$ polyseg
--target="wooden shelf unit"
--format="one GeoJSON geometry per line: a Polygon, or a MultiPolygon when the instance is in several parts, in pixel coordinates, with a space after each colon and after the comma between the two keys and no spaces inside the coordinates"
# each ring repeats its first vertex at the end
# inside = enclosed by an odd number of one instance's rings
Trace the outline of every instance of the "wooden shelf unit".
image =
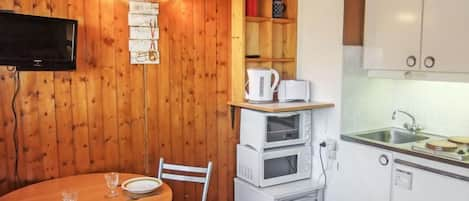
{"type": "Polygon", "coordinates": [[[258,0],[259,12],[259,16],[245,16],[245,0],[239,1],[232,1],[232,100],[238,102],[244,101],[244,85],[246,78],[246,69],[255,67],[272,68],[278,71],[282,79],[296,79],[297,51],[297,14],[298,0],[284,0],[286,5],[286,9],[284,18],[272,18],[272,4],[273,0],[258,0]],[[260,58],[246,58],[247,55],[254,56],[254,54],[260,58]]]}

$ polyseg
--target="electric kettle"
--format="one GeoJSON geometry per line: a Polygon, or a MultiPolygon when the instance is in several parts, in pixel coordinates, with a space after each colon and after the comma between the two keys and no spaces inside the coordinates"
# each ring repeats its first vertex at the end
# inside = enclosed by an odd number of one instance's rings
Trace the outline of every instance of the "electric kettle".
{"type": "Polygon", "coordinates": [[[279,74],[276,70],[272,69],[256,68],[251,68],[247,70],[248,80],[247,84],[249,85],[248,89],[249,93],[246,91],[245,97],[248,102],[255,103],[264,103],[273,101],[273,94],[278,84],[280,79],[279,74]],[[274,81],[272,85],[272,75],[274,75],[274,81]]]}

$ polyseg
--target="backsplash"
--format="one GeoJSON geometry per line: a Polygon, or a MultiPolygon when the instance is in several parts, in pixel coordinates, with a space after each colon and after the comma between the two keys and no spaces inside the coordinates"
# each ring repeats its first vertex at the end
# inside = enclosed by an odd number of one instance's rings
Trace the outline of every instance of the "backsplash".
{"type": "Polygon", "coordinates": [[[434,133],[447,136],[454,136],[458,135],[469,136],[469,83],[439,82],[427,81],[399,80],[368,78],[366,71],[361,68],[362,51],[361,47],[347,46],[344,49],[344,68],[343,89],[342,132],[345,133],[364,130],[394,126],[401,127],[404,122],[411,122],[409,118],[400,114],[394,122],[391,118],[393,110],[397,108],[411,113],[415,115],[418,123],[424,127],[426,132],[434,133]]]}

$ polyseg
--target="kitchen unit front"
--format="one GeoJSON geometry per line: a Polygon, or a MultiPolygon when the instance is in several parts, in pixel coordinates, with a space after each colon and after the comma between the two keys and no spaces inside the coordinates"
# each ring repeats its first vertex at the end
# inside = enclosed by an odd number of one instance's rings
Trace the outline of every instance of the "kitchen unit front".
{"type": "Polygon", "coordinates": [[[422,0],[373,0],[366,1],[364,43],[364,64],[365,69],[386,70],[418,70],[420,65],[420,48],[421,26],[422,0]]]}
{"type": "Polygon", "coordinates": [[[449,200],[456,201],[467,201],[469,197],[469,177],[437,169],[433,167],[414,163],[402,160],[397,160],[393,169],[393,174],[392,201],[414,201],[418,200],[433,201],[449,200]]]}
{"type": "Polygon", "coordinates": [[[469,2],[464,0],[449,0],[445,1],[437,0],[397,0],[393,1],[381,0],[366,1],[364,43],[364,68],[370,70],[391,70],[432,72],[451,73],[469,73],[466,48],[469,46],[469,26],[466,24],[469,19],[469,12],[466,11],[469,6],[469,2]]]}
{"type": "Polygon", "coordinates": [[[352,142],[341,141],[339,144],[339,149],[338,160],[340,161],[335,183],[337,184],[336,188],[340,189],[340,193],[333,195],[333,199],[341,201],[391,201],[391,196],[390,192],[391,184],[391,180],[393,157],[392,152],[367,146],[351,143],[352,142]]]}
{"type": "Polygon", "coordinates": [[[424,0],[423,14],[422,45],[422,54],[421,59],[422,65],[421,69],[425,71],[438,72],[469,72],[467,47],[469,46],[469,28],[468,24],[469,18],[469,14],[468,10],[469,6],[469,1],[463,0],[447,0],[443,1],[439,0],[424,0]]]}
{"type": "MultiPolygon", "coordinates": [[[[435,154],[443,151],[430,152],[412,149],[416,145],[438,141],[442,141],[443,137],[426,134],[409,134],[401,133],[400,135],[416,136],[410,141],[389,140],[386,138],[375,138],[369,137],[373,134],[381,133],[383,129],[353,133],[342,135],[342,140],[339,145],[339,168],[338,183],[343,191],[337,195],[337,200],[370,201],[378,200],[383,201],[398,201],[443,200],[466,201],[469,196],[469,163],[463,158],[459,159],[448,157],[449,151],[445,154],[435,154]],[[361,185],[353,185],[357,183],[361,185]]],[[[467,149],[461,143],[459,151],[467,149]]],[[[395,139],[398,134],[388,136],[395,139]]]]}

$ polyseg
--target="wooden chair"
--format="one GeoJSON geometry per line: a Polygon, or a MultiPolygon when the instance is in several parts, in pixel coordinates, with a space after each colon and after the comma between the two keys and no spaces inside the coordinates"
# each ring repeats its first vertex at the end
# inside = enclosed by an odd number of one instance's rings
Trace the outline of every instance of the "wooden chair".
{"type": "Polygon", "coordinates": [[[209,185],[212,169],[212,163],[210,160],[207,168],[187,166],[181,165],[169,164],[165,164],[163,158],[160,158],[158,174],[158,178],[161,179],[165,179],[178,181],[189,182],[204,184],[202,197],[202,201],[206,201],[208,192],[209,185]],[[163,170],[170,170],[183,172],[190,173],[200,173],[205,174],[205,177],[189,176],[166,173],[163,173],[163,170]]]}

